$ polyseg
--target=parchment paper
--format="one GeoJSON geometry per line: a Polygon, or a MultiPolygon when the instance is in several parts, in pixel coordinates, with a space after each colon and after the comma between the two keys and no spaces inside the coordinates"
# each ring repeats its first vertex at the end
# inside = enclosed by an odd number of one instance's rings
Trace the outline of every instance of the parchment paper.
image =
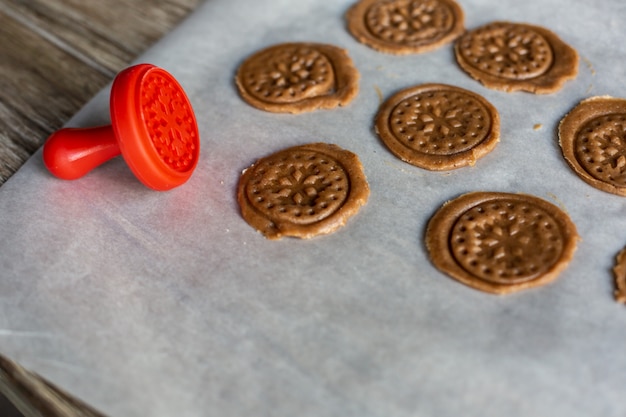
{"type": "MultiPolygon", "coordinates": [[[[209,0],[178,28],[137,61],[160,65],[175,75],[187,91],[199,120],[203,155],[190,182],[165,194],[149,190],[135,179],[120,157],[76,181],[55,180],[44,168],[39,152],[0,189],[0,351],[111,416],[342,416],[626,416],[626,307],[614,302],[611,270],[615,254],[626,245],[626,199],[593,189],[577,177],[563,161],[556,137],[557,122],[581,99],[594,95],[626,97],[625,4],[622,0],[461,1],[468,29],[499,19],[548,26],[581,54],[579,77],[554,95],[540,96],[524,93],[509,94],[486,89],[457,68],[450,45],[423,55],[397,57],[380,53],[356,42],[345,30],[344,14],[352,0],[209,0]],[[530,193],[557,204],[569,213],[583,239],[569,268],[551,285],[505,297],[485,294],[462,285],[433,268],[422,244],[426,222],[442,203],[461,194],[478,190],[530,193]],[[335,143],[360,155],[371,187],[370,202],[338,233],[310,240],[267,241],[241,218],[234,194],[240,173],[258,158],[286,147],[316,141],[335,143]],[[471,168],[431,173],[399,161],[387,150],[373,132],[373,118],[381,100],[400,89],[425,82],[445,82],[485,95],[500,111],[503,138],[495,150],[471,168]],[[266,113],[246,105],[236,93],[232,76],[243,58],[262,47],[286,41],[328,42],[348,49],[362,76],[359,96],[348,107],[293,116],[266,113]]],[[[73,118],[70,126],[89,126],[108,122],[108,88],[73,118]]]]}

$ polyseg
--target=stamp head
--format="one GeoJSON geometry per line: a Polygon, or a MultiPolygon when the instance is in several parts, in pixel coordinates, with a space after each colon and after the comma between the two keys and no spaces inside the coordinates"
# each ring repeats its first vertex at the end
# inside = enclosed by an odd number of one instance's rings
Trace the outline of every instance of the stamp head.
{"type": "Polygon", "coordinates": [[[198,162],[200,147],[199,132],[191,104],[180,84],[169,73],[162,69],[149,64],[140,64],[121,72],[114,81],[111,93],[111,119],[121,152],[134,174],[145,184],[151,188],[162,190],[170,189],[185,182],[190,177],[198,162]]]}

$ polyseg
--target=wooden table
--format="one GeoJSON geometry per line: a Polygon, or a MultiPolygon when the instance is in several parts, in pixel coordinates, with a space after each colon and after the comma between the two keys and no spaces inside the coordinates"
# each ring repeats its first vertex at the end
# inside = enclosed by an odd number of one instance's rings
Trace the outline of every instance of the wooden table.
{"type": "MultiPolygon", "coordinates": [[[[43,144],[50,133],[58,129],[89,99],[105,85],[134,58],[171,29],[203,0],[0,0],[0,186],[43,144]]],[[[3,356],[0,343],[0,391],[27,417],[96,416],[100,414],[3,356]]],[[[6,406],[5,398],[0,398],[0,415],[7,417],[20,415],[6,406]]]]}

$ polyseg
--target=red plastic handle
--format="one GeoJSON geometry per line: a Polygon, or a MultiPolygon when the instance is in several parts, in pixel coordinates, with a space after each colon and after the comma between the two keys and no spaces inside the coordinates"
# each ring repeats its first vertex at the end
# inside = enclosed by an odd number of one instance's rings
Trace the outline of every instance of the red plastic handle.
{"type": "Polygon", "coordinates": [[[82,177],[94,168],[116,156],[120,155],[120,149],[111,125],[98,127],[78,129],[74,128],[66,128],[53,133],[46,142],[43,149],[43,160],[45,165],[52,174],[61,179],[72,180],[82,177]]]}

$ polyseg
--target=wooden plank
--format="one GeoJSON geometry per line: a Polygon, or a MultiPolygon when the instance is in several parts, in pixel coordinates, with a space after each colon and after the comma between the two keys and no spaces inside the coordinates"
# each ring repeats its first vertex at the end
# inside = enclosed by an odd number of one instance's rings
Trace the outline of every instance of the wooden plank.
{"type": "Polygon", "coordinates": [[[20,413],[18,409],[16,409],[14,405],[5,397],[0,394],[0,414],[3,417],[24,417],[22,413],[20,413]]]}
{"type": "Polygon", "coordinates": [[[101,74],[29,30],[29,29],[0,11],[0,101],[0,181],[3,182],[40,146],[48,135],[76,112],[85,101],[103,87],[110,78],[101,74]]]}
{"type": "Polygon", "coordinates": [[[25,417],[102,417],[104,416],[89,406],[73,398],[55,386],[46,382],[34,374],[26,370],[14,362],[0,356],[0,392],[5,392],[7,397],[25,417]]]}
{"type": "Polygon", "coordinates": [[[54,34],[54,40],[59,46],[67,48],[72,54],[82,56],[83,60],[111,77],[147,47],[157,40],[198,4],[198,0],[151,0],[147,1],[121,0],[108,0],[104,2],[77,0],[4,0],[4,11],[29,22],[32,28],[43,34],[54,34]]]}

